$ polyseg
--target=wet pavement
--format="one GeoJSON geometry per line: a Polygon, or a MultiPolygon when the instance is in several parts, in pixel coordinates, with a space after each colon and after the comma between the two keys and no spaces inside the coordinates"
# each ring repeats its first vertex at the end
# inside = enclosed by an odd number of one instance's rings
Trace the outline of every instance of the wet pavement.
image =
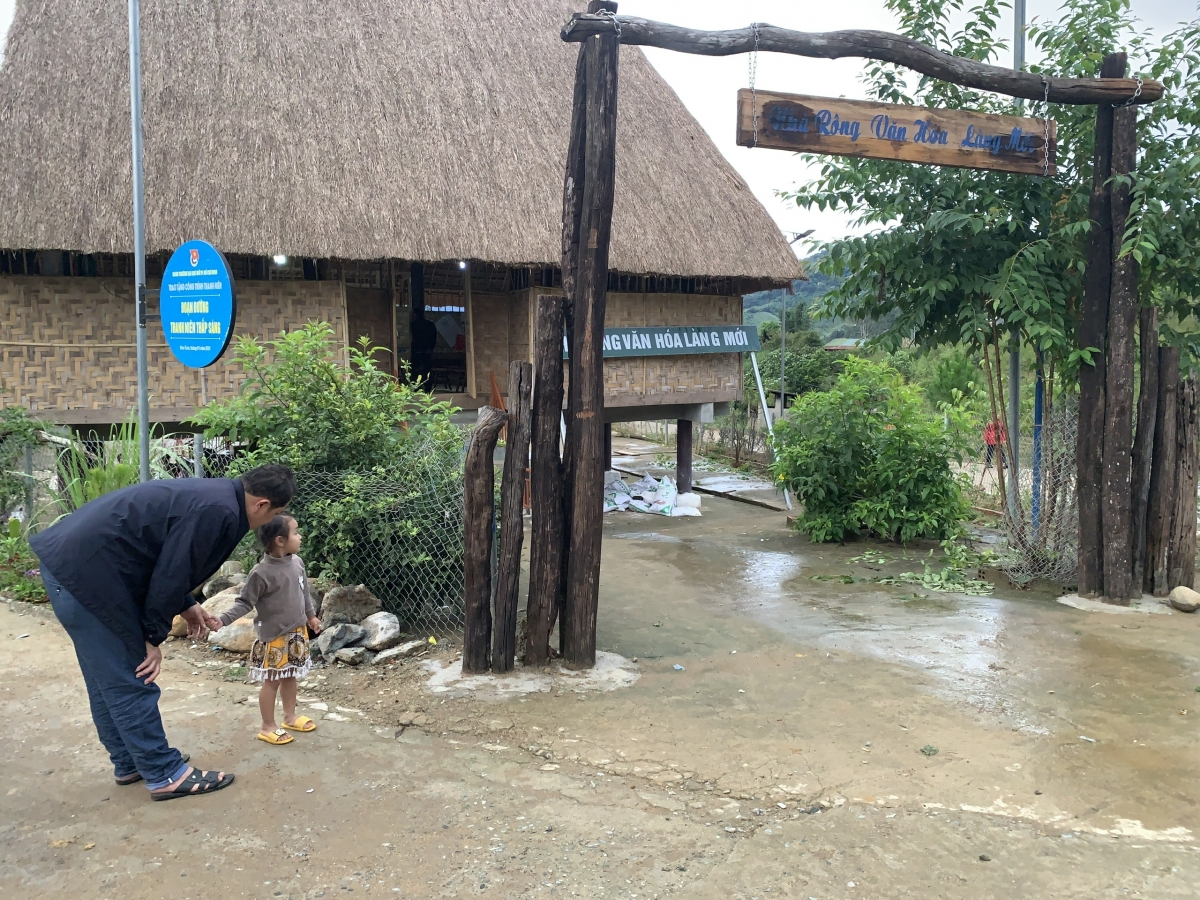
{"type": "MultiPolygon", "coordinates": [[[[231,658],[181,643],[167,645],[162,709],[169,733],[204,765],[237,771],[238,783],[215,797],[158,805],[137,789],[113,787],[93,731],[69,644],[48,612],[12,604],[0,609],[0,706],[7,725],[0,796],[0,895],[21,898],[328,898],[353,894],[394,897],[679,897],[702,900],[1055,897],[1059,898],[1194,897],[1200,874],[1196,718],[1200,713],[1200,615],[1108,616],[1057,605],[1051,589],[969,596],[874,584],[862,579],[920,569],[929,547],[813,546],[784,526],[784,514],[707,497],[704,517],[677,519],[618,512],[605,517],[598,645],[634,674],[617,689],[593,690],[552,679],[506,697],[449,688],[436,673],[454,657],[450,636],[439,645],[438,666],[412,662],[389,670],[325,668],[300,693],[319,730],[282,749],[254,741],[253,688],[221,677],[231,658]]],[[[519,669],[513,679],[546,678],[547,672],[519,669]]]]}

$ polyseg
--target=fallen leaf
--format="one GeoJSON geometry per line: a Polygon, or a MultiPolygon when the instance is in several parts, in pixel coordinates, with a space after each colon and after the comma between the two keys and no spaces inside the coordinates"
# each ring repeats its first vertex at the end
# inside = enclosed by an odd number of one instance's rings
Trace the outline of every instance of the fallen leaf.
{"type": "Polygon", "coordinates": [[[94,849],[95,845],[96,844],[90,842],[85,845],[83,849],[85,850],[89,850],[94,849]]]}
{"type": "Polygon", "coordinates": [[[50,842],[50,847],[58,849],[64,848],[73,843],[74,843],[74,839],[59,839],[50,842]]]}

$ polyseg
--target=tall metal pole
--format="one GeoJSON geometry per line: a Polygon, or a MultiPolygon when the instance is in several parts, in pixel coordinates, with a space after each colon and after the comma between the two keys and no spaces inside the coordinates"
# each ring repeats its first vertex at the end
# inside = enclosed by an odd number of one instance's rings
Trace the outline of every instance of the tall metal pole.
{"type": "MultiPolygon", "coordinates": [[[[1010,513],[1016,518],[1019,506],[1020,433],[1021,342],[1019,328],[1014,326],[1010,333],[1009,370],[1009,396],[1008,423],[1010,443],[1012,489],[1009,493],[1010,513]]],[[[1025,36],[1026,0],[1014,0],[1013,69],[1022,70],[1025,59],[1025,36]]],[[[1018,112],[1023,111],[1023,100],[1017,99],[1018,112]]]]}
{"type": "Polygon", "coordinates": [[[781,306],[781,331],[780,376],[779,401],[780,405],[779,418],[783,418],[786,411],[786,387],[785,383],[786,361],[786,326],[787,298],[791,289],[785,289],[782,295],[781,306]]]}
{"type": "Polygon", "coordinates": [[[146,323],[146,281],[142,125],[142,97],[140,71],[140,15],[139,0],[128,0],[132,159],[136,312],[136,334],[138,422],[140,481],[145,482],[150,480],[148,378],[146,323]]]}

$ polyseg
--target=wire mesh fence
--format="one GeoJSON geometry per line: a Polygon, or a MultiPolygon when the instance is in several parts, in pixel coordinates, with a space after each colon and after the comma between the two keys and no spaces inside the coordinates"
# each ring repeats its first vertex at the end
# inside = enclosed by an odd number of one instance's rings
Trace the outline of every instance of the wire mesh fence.
{"type": "Polygon", "coordinates": [[[991,446],[981,445],[979,456],[965,468],[971,479],[975,505],[999,512],[1004,539],[998,564],[1014,584],[1023,585],[1040,578],[1065,586],[1074,584],[1078,560],[1078,512],[1076,500],[1076,443],[1079,406],[1076,395],[1061,395],[1045,417],[1036,439],[1030,428],[1024,429],[1018,442],[1018,474],[1014,491],[1012,462],[1004,439],[991,446]]]}
{"type": "MultiPolygon", "coordinates": [[[[297,471],[298,493],[291,506],[304,535],[302,554],[310,576],[349,585],[364,584],[409,631],[445,632],[460,629],[463,613],[463,468],[467,430],[439,438],[414,438],[391,464],[368,471],[297,471]]],[[[40,530],[75,507],[68,481],[74,475],[63,463],[67,455],[84,447],[90,466],[127,465],[109,446],[117,442],[96,439],[78,443],[73,452],[68,439],[47,435],[45,440],[19,447],[0,448],[19,464],[6,470],[0,520],[10,516],[40,530]]],[[[195,445],[191,436],[154,438],[155,478],[194,477],[195,445]]],[[[219,437],[203,441],[203,463],[206,477],[236,476],[244,464],[239,446],[219,437]]],[[[234,556],[253,566],[262,552],[249,534],[234,556]]],[[[136,481],[136,459],[131,474],[136,481]]]]}

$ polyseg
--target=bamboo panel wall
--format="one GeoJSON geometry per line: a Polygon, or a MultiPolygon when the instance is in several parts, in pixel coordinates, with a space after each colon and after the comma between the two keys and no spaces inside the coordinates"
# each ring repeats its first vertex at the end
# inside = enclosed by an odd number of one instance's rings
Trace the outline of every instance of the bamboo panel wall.
{"type": "MultiPolygon", "coordinates": [[[[0,402],[23,404],[35,413],[53,414],[75,410],[112,411],[117,421],[136,407],[136,370],[133,279],[55,278],[28,276],[4,276],[0,278],[0,402]]],[[[347,337],[343,286],[336,282],[294,281],[243,281],[237,285],[238,311],[235,335],[252,334],[265,341],[316,318],[330,323],[343,346],[347,337]]],[[[147,328],[152,419],[169,420],[200,403],[200,373],[179,364],[166,347],[159,321],[151,320],[147,328]]],[[[232,362],[232,350],[205,372],[208,399],[232,395],[245,378],[239,367],[232,362]]]]}
{"type": "Polygon", "coordinates": [[[471,314],[475,345],[475,366],[478,395],[486,398],[490,392],[489,373],[493,373],[502,392],[508,392],[507,378],[509,362],[514,359],[529,360],[531,356],[529,329],[529,299],[527,291],[499,294],[473,293],[471,314]]]}
{"type": "MultiPolygon", "coordinates": [[[[606,405],[614,406],[684,402],[708,402],[738,399],[742,393],[741,354],[705,354],[697,355],[609,359],[603,364],[606,405]]],[[[687,295],[657,293],[635,294],[608,293],[605,327],[740,325],[742,321],[742,301],[740,296],[687,295]]]]}

